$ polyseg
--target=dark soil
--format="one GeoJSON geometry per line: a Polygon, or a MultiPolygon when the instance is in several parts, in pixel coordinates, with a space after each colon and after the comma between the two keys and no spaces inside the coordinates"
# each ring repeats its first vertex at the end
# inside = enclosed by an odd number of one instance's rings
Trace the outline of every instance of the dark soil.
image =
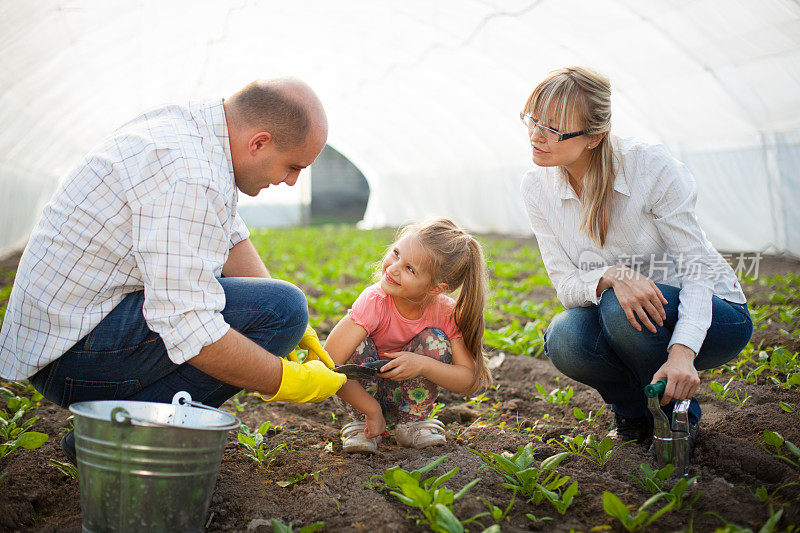
{"type": "MultiPolygon", "coordinates": [[[[461,470],[445,484],[456,491],[478,476],[482,480],[455,504],[455,513],[461,520],[486,510],[478,495],[505,509],[513,494],[473,451],[500,453],[534,441],[538,461],[563,450],[555,445],[544,444],[549,438],[588,433],[601,437],[611,428],[612,414],[605,410],[594,428],[576,422],[571,408],[597,412],[603,403],[594,390],[563,376],[545,359],[508,355],[494,372],[497,390],[488,390],[486,401],[468,403],[465,397],[444,391],[439,399],[448,406],[438,415],[447,425],[447,445],[423,450],[399,448],[390,431],[376,456],[342,454],[338,431],[346,417],[343,408],[331,399],[318,404],[270,404],[253,395],[243,395],[240,406],[230,401],[222,408],[235,414],[252,429],[269,420],[283,428],[266,436],[267,450],[286,442],[292,450],[280,452],[267,469],[249,460],[231,431],[224,453],[213,498],[206,518],[208,531],[271,531],[264,521],[274,518],[298,526],[323,521],[326,531],[369,531],[392,532],[425,531],[415,520],[419,515],[389,493],[376,490],[370,483],[370,477],[398,464],[410,471],[446,454],[449,458],[433,472],[440,474],[458,466],[461,470]],[[572,386],[576,392],[568,406],[559,406],[534,398],[534,381],[548,388],[572,386]],[[278,484],[304,474],[310,475],[286,487],[278,484]]],[[[780,410],[779,401],[800,407],[800,393],[766,383],[734,382],[734,387],[753,396],[742,407],[701,392],[704,416],[689,475],[700,477],[688,492],[699,497],[691,508],[665,514],[646,531],[711,530],[724,524],[712,512],[732,523],[758,530],[769,517],[769,504],[760,502],[752,493],[762,485],[775,494],[771,505],[784,508],[779,531],[800,522],[800,507],[799,470],[773,457],[761,447],[763,430],[769,429],[800,445],[800,416],[780,410]]],[[[39,450],[19,450],[2,461],[0,472],[7,475],[0,485],[0,531],[80,531],[82,519],[78,481],[60,472],[49,460],[66,461],[58,443],[71,413],[43,401],[34,429],[52,436],[39,450]]],[[[536,506],[518,497],[506,521],[501,524],[502,531],[586,531],[609,523],[613,532],[623,529],[603,511],[602,492],[613,491],[627,504],[638,507],[651,495],[639,489],[628,474],[636,473],[641,463],[653,464],[646,447],[630,444],[619,447],[609,462],[601,467],[581,457],[571,456],[556,469],[579,483],[579,495],[563,517],[546,502],[536,506]],[[526,513],[554,520],[535,523],[525,517],[526,513]]],[[[707,393],[710,379],[725,383],[727,378],[704,375],[701,390],[707,393]]],[[[756,286],[747,286],[748,296],[758,297],[756,286]]],[[[764,347],[773,344],[765,335],[764,347]]],[[[493,523],[485,516],[484,527],[493,523]]],[[[483,529],[473,523],[471,531],[483,529]]],[[[329,328],[320,328],[323,337],[329,328]]]]}

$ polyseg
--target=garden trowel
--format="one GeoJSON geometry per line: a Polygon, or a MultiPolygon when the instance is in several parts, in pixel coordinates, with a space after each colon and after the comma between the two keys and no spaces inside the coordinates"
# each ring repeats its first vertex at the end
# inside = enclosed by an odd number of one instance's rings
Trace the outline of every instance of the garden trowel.
{"type": "Polygon", "coordinates": [[[336,372],[345,374],[348,379],[369,379],[375,377],[383,366],[391,360],[378,360],[363,363],[361,364],[347,364],[335,367],[333,370],[336,372]]]}
{"type": "Polygon", "coordinates": [[[673,412],[671,423],[661,408],[659,399],[666,389],[667,380],[663,379],[653,384],[645,386],[644,391],[648,399],[648,408],[653,415],[654,421],[653,452],[660,466],[672,463],[675,467],[675,472],[684,476],[688,475],[689,457],[689,434],[688,411],[690,403],[690,399],[683,400],[676,403],[673,412]]]}

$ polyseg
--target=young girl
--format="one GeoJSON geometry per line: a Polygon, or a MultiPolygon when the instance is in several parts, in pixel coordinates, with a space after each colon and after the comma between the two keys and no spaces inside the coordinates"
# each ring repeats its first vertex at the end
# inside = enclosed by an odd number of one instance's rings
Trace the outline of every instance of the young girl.
{"type": "Polygon", "coordinates": [[[391,246],[375,274],[381,280],[364,290],[352,307],[331,332],[324,346],[337,364],[388,360],[375,379],[348,381],[338,392],[353,420],[342,428],[343,451],[374,453],[388,422],[397,423],[396,438],[400,446],[420,448],[446,443],[442,422],[429,418],[440,386],[456,392],[470,392],[490,383],[491,377],[485,365],[482,349],[484,322],[485,279],[483,252],[478,242],[446,218],[405,227],[391,246]],[[445,295],[461,288],[457,301],[445,295]]]}

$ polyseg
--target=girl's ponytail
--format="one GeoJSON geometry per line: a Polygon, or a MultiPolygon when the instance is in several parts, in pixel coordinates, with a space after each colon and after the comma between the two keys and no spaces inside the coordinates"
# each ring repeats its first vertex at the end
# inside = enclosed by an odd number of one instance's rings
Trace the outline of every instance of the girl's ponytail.
{"type": "Polygon", "coordinates": [[[481,246],[474,238],[468,236],[469,255],[461,288],[455,307],[455,320],[469,352],[475,355],[475,367],[472,391],[490,386],[492,382],[492,376],[486,365],[485,357],[483,351],[483,338],[485,326],[484,311],[486,292],[485,261],[481,246]]]}
{"type": "Polygon", "coordinates": [[[402,235],[413,234],[431,258],[431,272],[434,283],[445,283],[451,292],[460,288],[454,311],[455,322],[463,337],[467,349],[474,356],[474,373],[471,391],[491,385],[492,378],[486,364],[482,346],[485,323],[483,314],[486,295],[486,279],[484,255],[480,244],[470,235],[466,233],[450,220],[441,218],[407,228],[402,235]]]}

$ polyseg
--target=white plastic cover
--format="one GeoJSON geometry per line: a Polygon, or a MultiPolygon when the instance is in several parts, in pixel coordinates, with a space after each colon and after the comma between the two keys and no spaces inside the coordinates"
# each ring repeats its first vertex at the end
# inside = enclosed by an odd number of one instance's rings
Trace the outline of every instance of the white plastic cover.
{"type": "MultiPolygon", "coordinates": [[[[255,78],[294,75],[309,81],[324,101],[331,125],[329,143],[356,164],[369,181],[371,194],[363,226],[393,225],[432,215],[446,215],[475,231],[531,233],[518,192],[520,177],[530,161],[528,141],[517,115],[531,89],[550,69],[573,64],[589,65],[612,76],[615,133],[664,143],[694,171],[700,190],[698,215],[711,241],[722,250],[786,250],[800,256],[800,5],[796,0],[402,0],[215,1],[177,0],[1,0],[0,15],[0,254],[22,245],[60,177],[109,131],[142,110],[167,101],[228,95],[255,78]]],[[[254,201],[263,203],[299,204],[307,201],[308,189],[298,188],[277,200],[272,188],[254,201]]]]}

